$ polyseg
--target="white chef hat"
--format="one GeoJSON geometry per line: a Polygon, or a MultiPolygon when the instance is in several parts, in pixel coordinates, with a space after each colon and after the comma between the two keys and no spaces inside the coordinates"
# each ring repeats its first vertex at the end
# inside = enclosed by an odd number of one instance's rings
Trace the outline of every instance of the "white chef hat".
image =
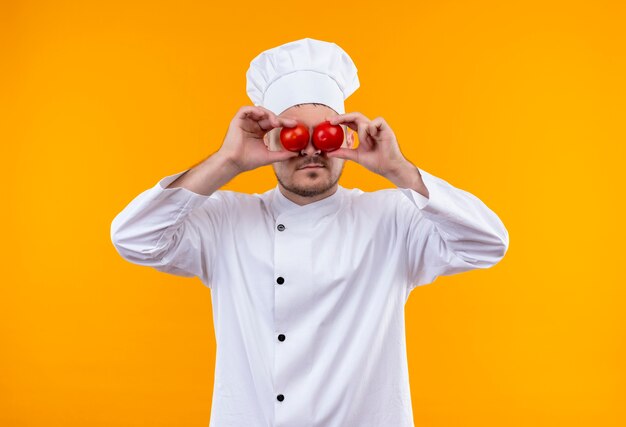
{"type": "Polygon", "coordinates": [[[253,59],[247,72],[247,94],[256,106],[261,106],[278,115],[294,105],[304,103],[318,103],[326,105],[339,114],[345,114],[344,102],[360,85],[355,64],[346,52],[336,44],[309,38],[305,38],[272,48],[261,53],[253,59]]]}

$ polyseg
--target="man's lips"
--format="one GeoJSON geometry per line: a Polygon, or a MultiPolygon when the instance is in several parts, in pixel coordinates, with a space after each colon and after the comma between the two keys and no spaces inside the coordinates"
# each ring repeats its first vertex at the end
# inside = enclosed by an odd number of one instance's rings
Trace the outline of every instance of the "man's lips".
{"type": "Polygon", "coordinates": [[[298,169],[315,168],[322,168],[325,166],[321,164],[308,164],[298,169]]]}

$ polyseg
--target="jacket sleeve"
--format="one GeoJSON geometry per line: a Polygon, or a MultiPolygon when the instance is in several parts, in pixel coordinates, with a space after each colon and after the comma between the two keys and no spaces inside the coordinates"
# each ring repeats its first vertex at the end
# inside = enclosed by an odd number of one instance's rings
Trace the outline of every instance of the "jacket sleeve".
{"type": "Polygon", "coordinates": [[[503,258],[508,249],[509,243],[508,231],[498,216],[473,194],[455,187],[442,179],[418,168],[429,193],[428,199],[412,189],[398,188],[410,203],[403,203],[403,221],[406,227],[408,286],[409,293],[416,286],[432,283],[438,276],[455,274],[474,269],[485,269],[493,266],[503,258]]]}
{"type": "Polygon", "coordinates": [[[218,190],[209,196],[196,193],[182,187],[165,188],[172,182],[188,170],[162,178],[155,186],[139,194],[112,220],[110,232],[111,239],[115,248],[124,259],[135,264],[152,267],[162,272],[185,277],[200,277],[209,288],[213,261],[216,255],[218,231],[222,226],[225,200],[224,192],[218,190]]]}

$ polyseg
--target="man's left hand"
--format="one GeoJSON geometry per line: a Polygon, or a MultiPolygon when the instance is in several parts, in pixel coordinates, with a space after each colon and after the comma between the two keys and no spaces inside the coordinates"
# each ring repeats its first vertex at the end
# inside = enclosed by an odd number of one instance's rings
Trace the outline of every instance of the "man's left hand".
{"type": "Polygon", "coordinates": [[[341,148],[327,153],[327,157],[336,157],[355,161],[369,170],[386,178],[392,178],[412,164],[401,153],[395,134],[385,120],[381,116],[371,120],[359,112],[352,112],[343,114],[326,117],[334,125],[344,124],[358,133],[359,143],[357,149],[347,148],[341,148]]]}

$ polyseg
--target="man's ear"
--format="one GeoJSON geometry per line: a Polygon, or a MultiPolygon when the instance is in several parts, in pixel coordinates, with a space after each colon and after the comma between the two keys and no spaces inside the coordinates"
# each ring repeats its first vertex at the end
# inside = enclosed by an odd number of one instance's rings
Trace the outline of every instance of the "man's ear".
{"type": "Polygon", "coordinates": [[[354,137],[354,133],[350,128],[346,126],[346,130],[345,128],[346,134],[346,141],[348,148],[353,148],[355,142],[354,137]]]}

